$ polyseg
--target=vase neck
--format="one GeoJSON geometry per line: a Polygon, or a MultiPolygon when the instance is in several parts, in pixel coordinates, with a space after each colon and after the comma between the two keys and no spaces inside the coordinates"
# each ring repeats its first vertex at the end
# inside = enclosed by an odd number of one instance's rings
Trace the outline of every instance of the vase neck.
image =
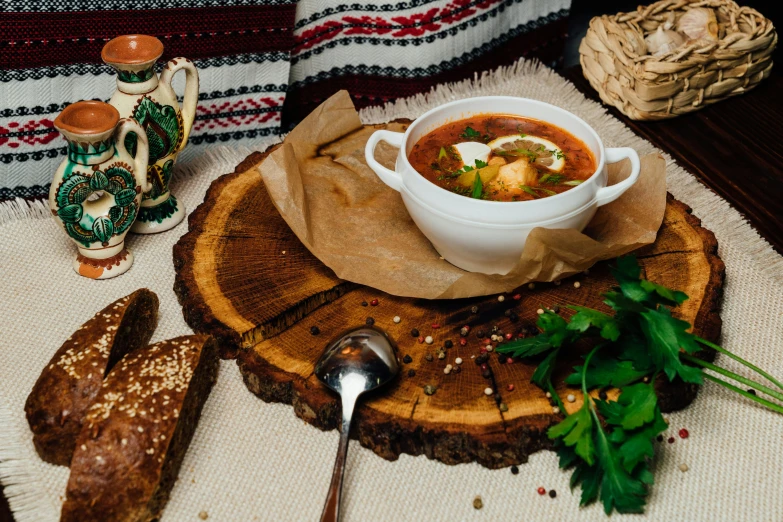
{"type": "Polygon", "coordinates": [[[92,136],[90,140],[68,139],[68,155],[69,161],[83,165],[95,165],[103,163],[113,156],[115,152],[114,136],[110,135],[104,139],[95,140],[92,136]]]}
{"type": "Polygon", "coordinates": [[[126,94],[145,94],[154,91],[158,86],[158,75],[153,72],[151,77],[142,82],[128,82],[124,80],[117,74],[117,90],[126,94]]]}

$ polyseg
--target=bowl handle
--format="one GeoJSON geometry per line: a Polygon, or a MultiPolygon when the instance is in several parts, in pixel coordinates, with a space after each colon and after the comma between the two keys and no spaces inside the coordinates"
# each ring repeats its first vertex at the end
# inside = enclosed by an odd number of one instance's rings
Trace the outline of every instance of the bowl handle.
{"type": "Polygon", "coordinates": [[[374,152],[377,145],[380,141],[384,141],[396,147],[401,147],[403,141],[404,133],[395,132],[383,130],[378,130],[371,135],[367,142],[365,149],[365,158],[368,165],[380,178],[384,183],[396,191],[400,191],[402,183],[402,179],[399,173],[385,167],[375,160],[374,152]]]}
{"type": "Polygon", "coordinates": [[[620,148],[608,148],[605,150],[607,163],[615,163],[627,158],[631,161],[631,173],[627,178],[619,183],[599,189],[596,194],[597,205],[602,206],[615,200],[632,186],[638,180],[640,172],[640,159],[637,153],[634,149],[626,147],[620,148]]]}

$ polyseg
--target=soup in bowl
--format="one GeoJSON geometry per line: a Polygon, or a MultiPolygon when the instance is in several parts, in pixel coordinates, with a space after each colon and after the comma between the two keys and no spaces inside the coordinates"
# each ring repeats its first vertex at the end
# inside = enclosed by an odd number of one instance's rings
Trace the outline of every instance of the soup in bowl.
{"type": "Polygon", "coordinates": [[[583,229],[594,215],[597,208],[616,199],[637,181],[640,169],[639,156],[630,148],[605,148],[596,132],[580,118],[560,108],[538,101],[514,97],[488,96],[455,101],[430,110],[412,123],[404,133],[377,130],[367,142],[365,153],[367,163],[386,184],[399,192],[412,219],[441,255],[455,266],[474,272],[506,274],[519,260],[528,234],[535,227],[583,229]],[[382,166],[374,159],[374,149],[381,140],[400,148],[394,170],[382,166]],[[606,164],[629,159],[632,170],[627,179],[607,187],[608,176],[606,164]]]}

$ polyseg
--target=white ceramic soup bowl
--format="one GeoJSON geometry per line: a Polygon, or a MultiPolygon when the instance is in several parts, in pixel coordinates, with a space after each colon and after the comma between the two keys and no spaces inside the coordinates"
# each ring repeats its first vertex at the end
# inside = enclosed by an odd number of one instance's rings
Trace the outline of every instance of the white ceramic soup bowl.
{"type": "Polygon", "coordinates": [[[413,122],[404,133],[377,130],[366,143],[365,156],[368,164],[384,183],[401,193],[404,204],[415,223],[443,257],[454,265],[467,271],[494,274],[507,274],[518,262],[528,235],[533,228],[542,227],[555,229],[572,228],[582,231],[599,207],[615,200],[638,180],[640,169],[639,155],[631,148],[605,148],[597,133],[580,118],[565,110],[539,101],[516,97],[486,96],[466,99],[448,103],[432,109],[413,122]],[[442,188],[423,177],[409,163],[407,155],[421,137],[447,123],[487,113],[513,115],[540,120],[564,129],[580,140],[591,150],[596,161],[596,171],[581,184],[560,194],[532,201],[500,202],[468,198],[442,188]],[[374,159],[374,149],[381,140],[399,148],[395,169],[388,169],[374,159]],[[630,176],[619,183],[607,187],[607,164],[629,159],[632,167],[630,176]]]}

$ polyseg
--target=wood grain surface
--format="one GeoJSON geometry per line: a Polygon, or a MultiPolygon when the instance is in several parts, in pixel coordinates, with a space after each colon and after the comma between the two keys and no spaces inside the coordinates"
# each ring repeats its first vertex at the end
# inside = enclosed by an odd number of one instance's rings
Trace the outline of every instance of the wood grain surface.
{"type": "MultiPolygon", "coordinates": [[[[360,405],[353,436],[384,458],[395,459],[402,453],[422,454],[449,464],[474,461],[493,468],[524,462],[531,453],[550,446],[544,430],[559,419],[543,392],[529,382],[535,367],[491,352],[484,368],[474,361],[494,327],[513,336],[533,334],[538,309],[573,304],[606,309],[599,294],[613,285],[608,262],[596,266],[588,273],[560,283],[542,283],[503,295],[469,299],[430,301],[398,297],[339,280],[301,245],[274,208],[257,171],[251,167],[265,157],[257,153],[235,171],[214,181],[203,204],[189,217],[189,230],[175,246],[176,291],[188,324],[196,331],[218,335],[226,345],[223,356],[236,357],[247,387],[261,399],[292,404],[296,415],[324,430],[338,427],[339,401],[313,376],[313,365],[329,341],[347,328],[365,324],[370,318],[397,342],[401,357],[410,356],[398,380],[360,405]],[[434,339],[432,344],[423,343],[410,333],[413,328],[434,339]],[[438,388],[433,396],[423,392],[427,384],[438,388]],[[471,326],[462,346],[460,328],[471,326]],[[460,368],[459,372],[443,373],[447,364],[460,368]]],[[[713,234],[703,228],[685,205],[669,197],[663,225],[656,242],[637,253],[649,279],[685,291],[692,297],[676,312],[707,339],[717,339],[721,330],[718,306],[724,271],[713,234]]],[[[658,386],[662,407],[668,410],[684,407],[694,398],[695,390],[682,384],[658,386]]],[[[559,368],[555,380],[560,383],[580,357],[576,351],[559,368]]],[[[569,410],[580,407],[582,399],[578,391],[559,384],[559,395],[576,394],[576,402],[566,404],[569,410]]]]}

